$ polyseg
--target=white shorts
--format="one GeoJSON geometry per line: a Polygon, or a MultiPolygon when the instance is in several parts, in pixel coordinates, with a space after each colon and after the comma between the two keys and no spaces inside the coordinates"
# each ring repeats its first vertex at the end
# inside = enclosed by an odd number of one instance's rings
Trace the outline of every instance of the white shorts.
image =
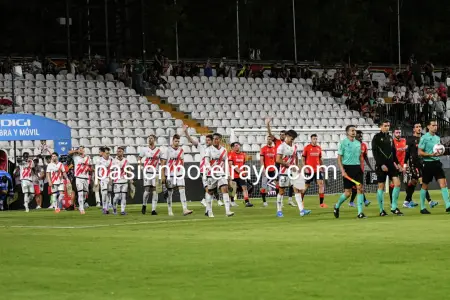
{"type": "Polygon", "coordinates": [[[53,184],[51,188],[52,194],[59,192],[63,192],[64,190],[64,184],[62,183],[58,184],[53,184]]]}
{"type": "Polygon", "coordinates": [[[127,194],[128,190],[128,182],[124,183],[114,183],[113,186],[113,193],[116,194],[122,193],[123,194],[127,194]]]}
{"type": "Polygon", "coordinates": [[[102,192],[106,190],[109,192],[113,191],[112,190],[111,182],[109,178],[106,178],[100,181],[100,188],[102,192]]]}
{"type": "Polygon", "coordinates": [[[291,182],[291,181],[288,175],[280,175],[279,178],[279,183],[278,183],[280,188],[288,188],[292,185],[291,182]]]}
{"type": "Polygon", "coordinates": [[[166,179],[166,183],[167,189],[172,189],[176,187],[185,187],[185,179],[182,177],[177,178],[171,177],[166,179]]]}
{"type": "Polygon", "coordinates": [[[151,186],[152,187],[156,187],[157,181],[158,180],[160,180],[160,178],[158,174],[146,174],[146,176],[144,176],[143,183],[143,187],[147,187],[151,186]]]}
{"type": "Polygon", "coordinates": [[[32,194],[36,193],[35,192],[34,185],[31,181],[27,180],[21,180],[22,191],[25,195],[25,193],[32,194]]]}
{"type": "Polygon", "coordinates": [[[82,191],[87,192],[89,191],[88,180],[89,179],[79,178],[75,178],[75,181],[77,192],[81,192],[82,191]]]}
{"type": "Polygon", "coordinates": [[[226,177],[222,177],[218,178],[208,177],[207,180],[207,184],[208,190],[211,190],[222,187],[223,186],[228,186],[228,179],[227,181],[226,177]]]}

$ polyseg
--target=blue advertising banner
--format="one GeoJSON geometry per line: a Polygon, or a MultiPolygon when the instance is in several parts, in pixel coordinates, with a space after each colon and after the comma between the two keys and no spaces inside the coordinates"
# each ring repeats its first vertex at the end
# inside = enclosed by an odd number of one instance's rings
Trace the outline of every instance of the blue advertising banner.
{"type": "Polygon", "coordinates": [[[66,125],[50,118],[29,114],[4,114],[0,116],[0,141],[6,141],[41,140],[54,140],[55,151],[61,154],[67,154],[71,147],[71,129],[66,125]]]}

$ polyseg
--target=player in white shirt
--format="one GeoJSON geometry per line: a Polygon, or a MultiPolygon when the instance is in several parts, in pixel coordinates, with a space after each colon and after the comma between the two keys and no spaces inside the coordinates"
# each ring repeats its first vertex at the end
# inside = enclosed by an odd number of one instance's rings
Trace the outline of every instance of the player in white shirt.
{"type": "Polygon", "coordinates": [[[218,188],[221,190],[225,206],[226,216],[232,216],[235,214],[230,211],[230,198],[228,192],[228,187],[230,184],[228,162],[228,154],[226,149],[220,145],[222,137],[218,132],[213,135],[213,145],[208,147],[205,152],[205,169],[207,177],[207,184],[208,193],[206,196],[207,209],[209,217],[214,217],[211,204],[214,193],[218,188]]]}
{"type": "Polygon", "coordinates": [[[23,160],[19,164],[20,174],[20,178],[22,189],[24,196],[24,201],[25,211],[29,213],[29,203],[34,197],[34,185],[32,180],[34,164],[33,160],[29,159],[29,153],[24,151],[23,156],[23,160]]]}
{"type": "Polygon", "coordinates": [[[184,153],[183,149],[179,146],[180,138],[179,134],[175,134],[172,139],[172,145],[164,151],[161,157],[161,164],[164,168],[161,168],[162,173],[161,176],[163,185],[164,183],[168,190],[168,196],[167,200],[168,208],[168,212],[169,216],[173,216],[172,205],[173,189],[176,188],[178,189],[183,210],[183,215],[187,215],[192,214],[192,210],[188,209],[186,196],[185,191],[185,182],[184,175],[181,170],[184,168],[184,153]]]}
{"type": "MultiPolygon", "coordinates": [[[[96,207],[101,208],[102,206],[101,204],[100,189],[98,182],[94,182],[93,189],[93,190],[95,194],[96,203],[96,207]]],[[[104,147],[100,147],[99,152],[99,157],[97,157],[97,160],[93,159],[93,163],[96,165],[98,165],[98,163],[99,159],[103,157],[104,149],[104,147]]],[[[96,168],[93,169],[96,170],[96,168]]]]}
{"type": "Polygon", "coordinates": [[[295,138],[297,137],[297,133],[293,130],[286,131],[286,136],[284,142],[277,148],[276,162],[280,164],[279,179],[279,192],[277,196],[277,217],[283,217],[282,208],[283,198],[285,190],[290,188],[293,184],[295,197],[301,216],[308,215],[312,211],[304,209],[303,201],[301,193],[305,188],[305,181],[302,174],[300,174],[298,159],[297,147],[294,143],[295,138]],[[296,180],[293,178],[299,178],[296,180]]]}
{"type": "Polygon", "coordinates": [[[159,168],[161,159],[162,151],[160,148],[155,145],[156,139],[156,135],[150,135],[148,139],[150,146],[142,148],[138,157],[138,162],[139,170],[143,170],[144,177],[143,182],[144,191],[143,195],[142,214],[146,214],[146,207],[151,195],[152,209],[152,215],[157,215],[156,211],[158,200],[158,195],[156,187],[161,185],[161,181],[159,175],[159,168]],[[141,166],[143,161],[143,167],[141,166]]]}
{"type": "MultiPolygon", "coordinates": [[[[213,135],[207,135],[205,141],[205,145],[201,144],[190,136],[187,129],[190,128],[186,125],[184,125],[183,130],[186,136],[190,143],[192,143],[199,150],[200,154],[200,163],[199,167],[200,171],[200,178],[201,176],[203,186],[205,190],[205,198],[200,202],[203,206],[207,207],[206,201],[207,187],[207,183],[206,176],[204,176],[205,170],[205,156],[206,148],[212,145],[213,135]]],[[[223,202],[219,199],[219,196],[216,189],[216,193],[214,196],[217,200],[219,206],[223,206],[223,202]]],[[[209,212],[207,210],[206,208],[205,215],[209,212]]]]}
{"type": "Polygon", "coordinates": [[[110,148],[104,146],[103,151],[103,157],[101,157],[99,161],[99,165],[104,167],[99,169],[99,174],[97,174],[99,177],[101,194],[103,206],[103,214],[109,214],[109,210],[111,205],[112,181],[110,177],[112,164],[113,164],[113,160],[110,156],[110,148]]]}
{"type": "Polygon", "coordinates": [[[40,155],[45,156],[51,156],[52,154],[52,149],[47,145],[46,140],[42,140],[41,139],[40,144],[37,148],[38,151],[40,155]]]}
{"type": "Polygon", "coordinates": [[[116,174],[110,179],[113,181],[112,185],[112,189],[114,194],[113,203],[113,211],[115,215],[117,212],[117,205],[119,201],[121,205],[121,215],[126,215],[125,211],[127,198],[128,190],[129,179],[126,178],[131,175],[127,175],[127,171],[129,172],[130,165],[124,155],[125,148],[121,146],[117,148],[117,155],[113,162],[113,169],[116,174]]]}
{"type": "Polygon", "coordinates": [[[47,176],[47,180],[49,184],[49,188],[51,191],[51,202],[55,204],[55,213],[59,213],[62,206],[62,202],[64,195],[64,184],[63,179],[67,181],[68,180],[64,165],[58,161],[59,156],[58,153],[54,152],[51,157],[51,161],[48,165],[46,171],[47,176]]]}
{"type": "Polygon", "coordinates": [[[84,148],[85,147],[81,146],[76,150],[69,151],[69,155],[73,156],[74,166],[74,173],[76,189],[78,194],[78,198],[79,210],[81,214],[85,214],[84,207],[84,202],[89,192],[89,182],[90,174],[92,170],[92,163],[91,158],[87,155],[85,155],[84,148]]]}

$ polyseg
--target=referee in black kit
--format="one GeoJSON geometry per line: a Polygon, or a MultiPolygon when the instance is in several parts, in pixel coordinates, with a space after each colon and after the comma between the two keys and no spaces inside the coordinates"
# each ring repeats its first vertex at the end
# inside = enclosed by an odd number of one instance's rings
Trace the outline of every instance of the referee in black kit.
{"type": "Polygon", "coordinates": [[[396,215],[400,216],[404,215],[397,207],[401,183],[399,179],[399,174],[402,170],[402,166],[399,165],[396,153],[396,151],[392,136],[389,133],[390,123],[387,119],[380,123],[380,132],[375,135],[372,141],[372,150],[376,163],[376,170],[378,186],[377,195],[377,199],[380,211],[380,216],[385,216],[387,215],[384,209],[384,186],[388,175],[395,185],[392,196],[392,203],[391,212],[396,215]]]}

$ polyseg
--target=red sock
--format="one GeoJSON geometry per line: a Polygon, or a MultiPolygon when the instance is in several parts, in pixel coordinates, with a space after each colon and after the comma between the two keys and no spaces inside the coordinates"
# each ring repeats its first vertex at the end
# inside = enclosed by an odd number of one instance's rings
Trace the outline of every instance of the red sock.
{"type": "Polygon", "coordinates": [[[319,196],[320,200],[320,204],[323,204],[324,198],[324,193],[320,193],[319,196]]]}
{"type": "Polygon", "coordinates": [[[244,201],[246,202],[250,202],[249,201],[248,197],[244,197],[244,201]]]}

